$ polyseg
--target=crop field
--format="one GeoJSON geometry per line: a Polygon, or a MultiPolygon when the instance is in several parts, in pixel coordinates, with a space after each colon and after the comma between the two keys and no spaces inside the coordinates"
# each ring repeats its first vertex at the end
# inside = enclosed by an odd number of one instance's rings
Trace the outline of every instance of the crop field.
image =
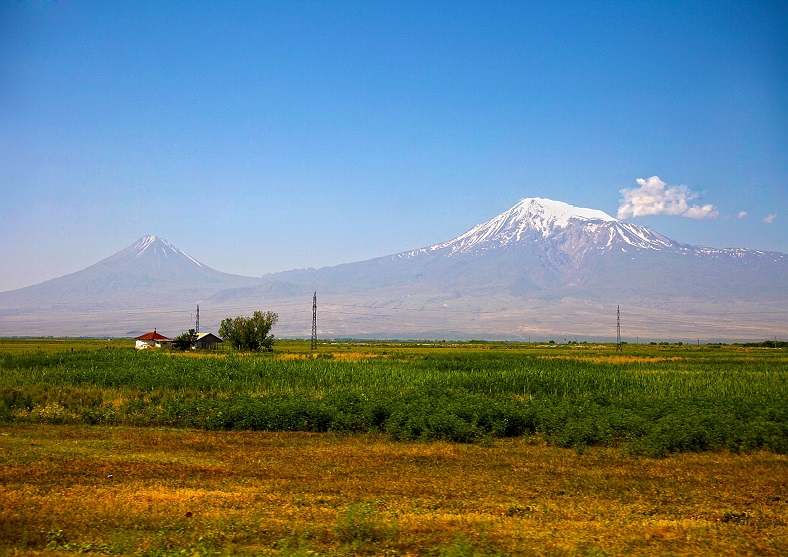
{"type": "Polygon", "coordinates": [[[542,345],[494,343],[327,343],[310,353],[308,342],[278,341],[272,354],[136,352],[129,340],[0,339],[0,554],[237,555],[781,555],[788,552],[788,360],[785,349],[733,346],[626,346],[623,353],[604,345],[542,345]]]}
{"type": "Polygon", "coordinates": [[[726,449],[736,451],[764,449],[784,454],[788,451],[788,357],[785,350],[735,347],[637,346],[618,353],[612,347],[591,345],[547,346],[472,343],[426,345],[373,343],[324,345],[313,355],[305,342],[280,342],[273,353],[239,355],[225,352],[186,355],[167,351],[138,351],[115,347],[130,341],[95,341],[94,347],[51,351],[51,346],[29,350],[10,340],[0,347],[0,422],[182,427],[199,429],[359,433],[382,432],[396,440],[438,440],[469,442],[485,439],[537,435],[554,445],[582,451],[589,446],[624,447],[629,453],[660,457],[673,452],[726,449]]]}

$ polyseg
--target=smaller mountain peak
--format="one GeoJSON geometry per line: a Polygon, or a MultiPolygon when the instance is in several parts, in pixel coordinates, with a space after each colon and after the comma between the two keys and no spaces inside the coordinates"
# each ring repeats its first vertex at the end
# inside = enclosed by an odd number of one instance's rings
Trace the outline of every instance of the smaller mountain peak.
{"type": "Polygon", "coordinates": [[[141,253],[152,247],[154,250],[158,248],[165,249],[172,251],[179,251],[177,248],[164,239],[154,235],[148,235],[140,238],[132,247],[135,250],[141,253]]]}
{"type": "Polygon", "coordinates": [[[133,246],[136,249],[143,251],[151,245],[162,240],[156,236],[151,235],[141,237],[133,246]]]}
{"type": "Polygon", "coordinates": [[[161,256],[166,257],[170,255],[187,259],[194,264],[201,267],[201,263],[162,238],[154,235],[142,236],[138,241],[119,254],[126,254],[140,257],[144,254],[149,254],[155,257],[161,256]]]}

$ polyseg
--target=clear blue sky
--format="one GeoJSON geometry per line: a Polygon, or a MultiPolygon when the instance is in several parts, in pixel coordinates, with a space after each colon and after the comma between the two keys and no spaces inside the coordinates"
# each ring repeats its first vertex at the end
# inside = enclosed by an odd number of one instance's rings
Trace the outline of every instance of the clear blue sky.
{"type": "Polygon", "coordinates": [[[506,210],[524,197],[547,197],[616,214],[625,197],[645,211],[630,210],[626,219],[652,228],[681,242],[711,246],[788,250],[788,3],[784,2],[408,2],[167,2],[73,1],[0,1],[0,291],[24,286],[82,269],[149,234],[160,236],[218,270],[248,275],[361,260],[445,241],[506,210]],[[656,187],[668,205],[646,200],[646,186],[656,187]]]}

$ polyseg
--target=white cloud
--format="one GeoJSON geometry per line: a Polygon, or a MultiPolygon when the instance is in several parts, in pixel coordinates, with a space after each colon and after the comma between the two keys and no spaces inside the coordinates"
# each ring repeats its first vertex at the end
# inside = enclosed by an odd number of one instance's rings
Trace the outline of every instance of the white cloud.
{"type": "Polygon", "coordinates": [[[619,219],[642,216],[664,214],[696,219],[715,219],[719,214],[712,204],[699,205],[697,204],[691,205],[690,202],[698,198],[698,194],[691,191],[685,186],[669,186],[657,176],[646,179],[640,178],[636,180],[640,187],[620,190],[623,197],[620,204],[617,215],[619,219]]]}
{"type": "Polygon", "coordinates": [[[748,212],[744,211],[742,211],[738,213],[738,218],[741,219],[746,218],[744,217],[748,216],[748,212]]]}
{"type": "Polygon", "coordinates": [[[767,224],[772,224],[777,217],[777,214],[769,214],[769,215],[763,218],[763,222],[767,224]]]}

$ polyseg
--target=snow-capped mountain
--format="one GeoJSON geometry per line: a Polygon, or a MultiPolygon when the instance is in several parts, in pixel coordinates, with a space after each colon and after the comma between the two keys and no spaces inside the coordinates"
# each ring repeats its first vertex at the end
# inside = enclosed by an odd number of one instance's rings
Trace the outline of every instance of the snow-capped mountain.
{"type": "MultiPolygon", "coordinates": [[[[449,241],[380,258],[321,269],[296,270],[267,276],[262,279],[300,287],[304,294],[314,290],[336,303],[339,312],[331,321],[345,334],[396,331],[448,331],[454,334],[503,334],[530,321],[555,332],[569,327],[586,334],[610,327],[601,315],[620,304],[637,310],[644,334],[650,328],[668,333],[686,329],[697,335],[723,331],[730,339],[743,330],[748,335],[788,333],[788,255],[780,253],[741,249],[717,249],[689,245],[672,240],[648,228],[615,219],[602,211],[575,207],[563,202],[529,197],[507,211],[449,241]],[[677,324],[677,316],[689,313],[693,316],[677,324]]],[[[261,286],[251,291],[261,295],[261,286]]]]}
{"type": "Polygon", "coordinates": [[[130,330],[148,330],[157,324],[162,331],[168,322],[179,323],[173,335],[189,328],[189,313],[196,303],[215,320],[207,325],[215,330],[222,318],[264,309],[280,313],[277,335],[309,336],[311,325],[311,295],[317,290],[320,308],[319,331],[320,336],[426,338],[523,338],[531,333],[552,334],[556,332],[603,336],[611,331],[611,316],[619,304],[629,320],[629,330],[641,337],[677,334],[728,339],[788,336],[788,254],[742,249],[713,249],[678,243],[650,229],[616,219],[599,210],[580,208],[558,201],[529,197],[501,214],[448,241],[394,255],[318,269],[293,270],[255,278],[227,274],[208,267],[161,238],[146,236],[114,255],[76,273],[18,290],[0,293],[0,334],[73,334],[74,325],[91,324],[90,334],[123,334],[130,330]]]}
{"type": "Polygon", "coordinates": [[[526,198],[507,211],[451,240],[418,250],[402,253],[397,257],[406,258],[427,254],[457,257],[462,254],[483,254],[487,252],[514,250],[520,251],[532,249],[554,260],[561,259],[570,267],[579,268],[588,262],[588,256],[598,257],[607,254],[624,254],[645,256],[650,252],[687,255],[703,258],[725,257],[740,260],[746,258],[785,261],[785,254],[743,249],[718,249],[684,244],[668,238],[649,228],[618,220],[600,210],[576,207],[564,202],[540,198],[526,198]]]}
{"type": "Polygon", "coordinates": [[[541,198],[526,198],[507,211],[488,221],[478,225],[459,237],[449,241],[402,254],[407,257],[430,252],[469,253],[512,247],[518,244],[551,242],[577,262],[588,250],[607,251],[628,246],[640,249],[662,250],[668,248],[679,248],[681,245],[647,228],[620,221],[599,210],[575,207],[564,202],[541,198]]]}

